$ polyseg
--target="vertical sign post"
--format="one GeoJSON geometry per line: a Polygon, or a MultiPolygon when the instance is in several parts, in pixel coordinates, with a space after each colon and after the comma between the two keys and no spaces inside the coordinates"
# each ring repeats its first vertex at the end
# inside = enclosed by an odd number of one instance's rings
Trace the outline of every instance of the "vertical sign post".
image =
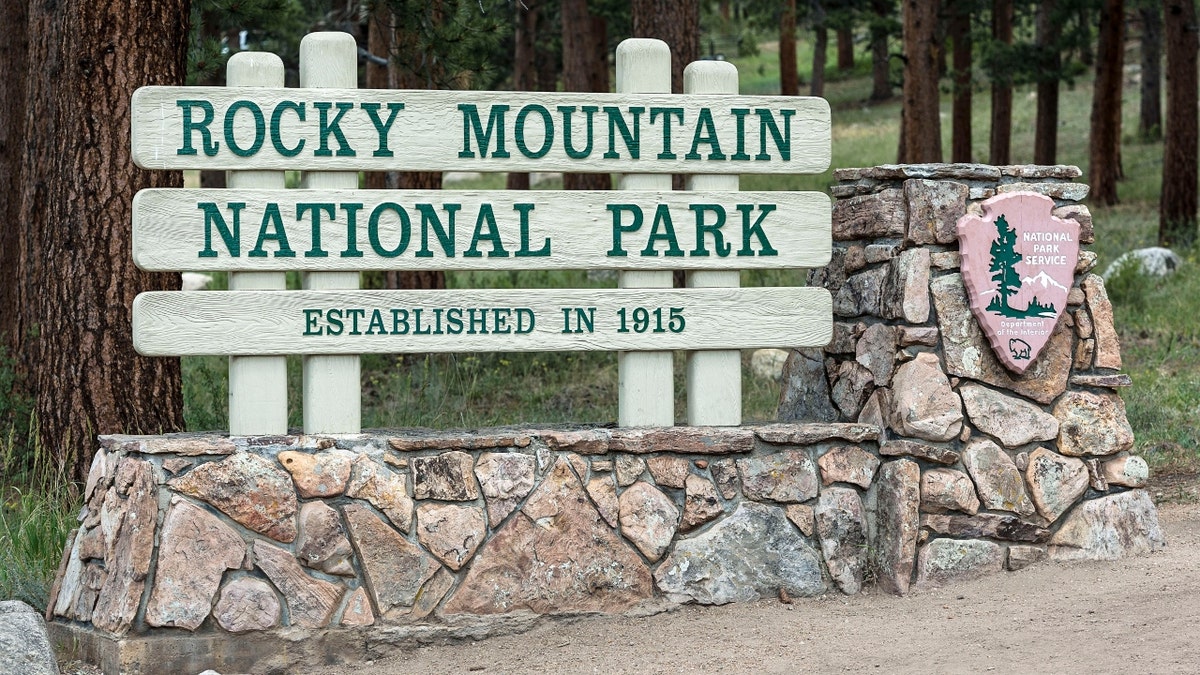
{"type": "MultiPolygon", "coordinates": [[[[356,355],[305,356],[303,366],[303,426],[305,433],[352,434],[361,432],[361,410],[360,357],[356,355]]],[[[306,35],[301,42],[300,65],[301,88],[357,89],[357,45],[352,35],[340,32],[319,32],[306,35]]],[[[310,189],[353,189],[358,187],[358,173],[354,171],[308,171],[303,174],[302,187],[310,189]]],[[[308,290],[358,290],[359,272],[310,272],[304,276],[304,288],[308,290]]],[[[340,111],[332,108],[324,110],[311,110],[309,114],[322,115],[333,121],[340,111]]],[[[344,152],[333,133],[328,139],[330,154],[344,152]]]]}
{"type": "MultiPolygon", "coordinates": [[[[741,390],[741,356],[738,350],[688,352],[687,366],[687,418],[690,425],[719,425],[736,426],[741,424],[742,403],[741,390]]],[[[738,94],[738,71],[732,63],[716,61],[698,61],[687,65],[684,74],[684,94],[738,94]]],[[[741,274],[735,270],[696,270],[687,273],[687,287],[692,288],[739,287],[741,274]]],[[[698,174],[688,176],[686,187],[688,191],[737,191],[741,185],[738,175],[698,174]]]]}
{"type": "MultiPolygon", "coordinates": [[[[286,356],[230,356],[229,361],[229,430],[231,435],[261,435],[284,434],[287,430],[287,385],[286,356]]],[[[284,66],[278,55],[266,52],[241,52],[232,56],[227,65],[227,87],[270,87],[281,88],[285,85],[284,66]]],[[[228,172],[227,184],[230,189],[281,189],[285,187],[284,171],[246,170],[228,172]]],[[[286,290],[286,276],[283,272],[229,272],[229,290],[286,290]]]]}
{"type": "MultiPolygon", "coordinates": [[[[619,382],[619,426],[672,426],[674,422],[673,373],[672,353],[668,351],[620,352],[618,356],[619,382]]],[[[669,46],[661,40],[636,38],[623,40],[616,49],[617,94],[671,93],[671,63],[669,46]]],[[[674,274],[669,271],[619,271],[619,288],[671,288],[674,274]]],[[[619,185],[621,190],[649,190],[670,191],[673,177],[669,174],[622,174],[619,185]]],[[[648,148],[643,151],[657,152],[656,148],[648,148]]]]}

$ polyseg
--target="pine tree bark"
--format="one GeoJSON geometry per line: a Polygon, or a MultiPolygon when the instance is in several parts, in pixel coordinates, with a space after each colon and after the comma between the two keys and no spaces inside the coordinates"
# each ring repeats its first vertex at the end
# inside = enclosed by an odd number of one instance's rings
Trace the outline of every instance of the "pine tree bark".
{"type": "MultiPolygon", "coordinates": [[[[372,55],[386,60],[388,65],[368,61],[365,66],[366,88],[371,89],[392,89],[390,66],[392,54],[394,31],[392,23],[392,15],[385,3],[377,2],[367,21],[368,50],[372,55]]],[[[364,186],[368,189],[387,189],[396,187],[396,176],[394,172],[364,172],[364,186]]]]}
{"type": "Polygon", "coordinates": [[[1105,0],[1101,10],[1096,58],[1096,72],[1090,122],[1091,132],[1089,145],[1091,198],[1094,203],[1105,205],[1118,204],[1117,182],[1121,175],[1120,156],[1121,114],[1124,44],[1124,0],[1105,0]]]}
{"type": "MultiPolygon", "coordinates": [[[[607,75],[608,63],[606,51],[607,43],[604,33],[597,34],[597,28],[604,28],[603,20],[593,16],[588,9],[586,0],[562,0],[561,7],[563,57],[563,86],[565,91],[580,92],[608,91],[607,75]],[[599,88],[603,79],[603,89],[599,88]],[[603,68],[603,77],[599,72],[603,68]]],[[[563,188],[569,190],[611,190],[611,178],[609,174],[564,173],[563,178],[563,188]]]]}
{"type": "Polygon", "coordinates": [[[17,328],[20,311],[21,295],[19,289],[20,270],[17,264],[23,244],[24,227],[19,227],[20,207],[21,165],[24,152],[25,100],[27,77],[27,3],[22,0],[11,0],[0,7],[0,25],[5,26],[4,36],[0,40],[0,73],[6,73],[0,80],[0,187],[0,218],[11,226],[0,228],[0,257],[9,263],[0,267],[0,341],[8,357],[20,351],[20,336],[17,328]]]}
{"type": "Polygon", "coordinates": [[[954,6],[949,25],[949,34],[953,45],[954,85],[952,101],[952,138],[951,161],[968,163],[972,161],[972,45],[970,37],[970,10],[965,5],[954,6]]]}
{"type": "Polygon", "coordinates": [[[132,165],[129,134],[130,100],[135,88],[145,85],[179,85],[184,82],[189,10],[187,0],[174,0],[136,6],[81,0],[29,4],[29,67],[21,213],[18,221],[27,231],[20,264],[25,301],[20,322],[28,337],[21,357],[29,374],[41,444],[78,479],[86,477],[97,434],[177,432],[183,425],[179,359],[140,357],[134,352],[130,325],[132,300],[140,291],[179,289],[178,275],[144,273],[133,265],[129,227],[134,193],[141,188],[183,186],[180,172],[144,171],[132,165]]]}
{"type": "Polygon", "coordinates": [[[853,29],[851,26],[843,26],[838,29],[836,33],[837,45],[837,67],[839,71],[846,71],[854,69],[854,60],[853,29]]]}
{"type": "MultiPolygon", "coordinates": [[[[1006,165],[1011,163],[1011,139],[1012,93],[1011,85],[1006,78],[994,78],[991,88],[991,100],[992,104],[990,134],[989,162],[994,165],[1006,165]]],[[[1013,0],[993,0],[993,39],[1006,44],[1011,44],[1013,39],[1013,0]]]]}
{"type": "Polygon", "coordinates": [[[1144,140],[1158,140],[1162,135],[1161,84],[1161,69],[1163,34],[1162,9],[1157,0],[1143,0],[1139,9],[1142,26],[1141,49],[1141,78],[1140,89],[1139,134],[1144,140]]]}
{"type": "MultiPolygon", "coordinates": [[[[539,4],[534,0],[527,0],[522,4],[517,4],[515,8],[513,80],[513,90],[518,91],[533,91],[537,89],[537,70],[535,57],[537,24],[539,15],[539,4]]],[[[530,176],[528,172],[510,172],[506,178],[506,188],[512,190],[528,190],[530,186],[530,176]]]]}
{"type": "Polygon", "coordinates": [[[939,115],[939,99],[937,57],[940,47],[935,39],[938,14],[938,0],[905,0],[903,4],[903,18],[905,53],[902,123],[904,133],[902,161],[909,163],[942,162],[941,129],[939,115]]]}
{"type": "Polygon", "coordinates": [[[1057,136],[1059,113],[1059,90],[1061,63],[1058,43],[1060,36],[1060,27],[1055,20],[1056,0],[1043,0],[1037,8],[1036,23],[1036,40],[1041,52],[1042,62],[1040,70],[1042,75],[1037,84],[1037,110],[1035,126],[1034,163],[1042,165],[1053,165],[1057,163],[1057,136]]]}
{"type": "Polygon", "coordinates": [[[873,83],[870,100],[875,101],[888,100],[892,95],[892,85],[890,79],[890,58],[888,50],[888,39],[889,35],[887,25],[893,10],[893,3],[889,0],[872,0],[872,8],[875,16],[870,29],[871,39],[873,83]]]}
{"type": "Polygon", "coordinates": [[[683,93],[683,72],[686,65],[699,58],[699,3],[694,0],[632,0],[633,37],[660,38],[670,46],[672,59],[672,85],[674,93],[683,93]]]}
{"type": "Polygon", "coordinates": [[[1197,241],[1197,199],[1198,125],[1196,107],[1199,93],[1197,84],[1198,56],[1200,49],[1196,11],[1192,0],[1164,0],[1163,9],[1166,43],[1167,81],[1167,100],[1162,187],[1160,206],[1159,244],[1163,246],[1188,247],[1197,241]]]}
{"type": "Polygon", "coordinates": [[[828,30],[825,23],[826,14],[823,6],[818,0],[811,5],[815,36],[812,66],[812,74],[810,90],[810,95],[819,97],[824,95],[824,90],[828,43],[828,30]]]}
{"type": "Polygon", "coordinates": [[[799,84],[796,45],[796,0],[785,0],[780,22],[779,45],[780,79],[781,94],[787,96],[795,96],[799,94],[799,84]]]}

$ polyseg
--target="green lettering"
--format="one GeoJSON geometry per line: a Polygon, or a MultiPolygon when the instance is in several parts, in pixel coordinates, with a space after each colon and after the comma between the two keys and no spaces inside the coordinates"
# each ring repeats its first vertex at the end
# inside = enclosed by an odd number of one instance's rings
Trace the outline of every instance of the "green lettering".
{"type": "Polygon", "coordinates": [[[612,229],[612,247],[607,253],[607,257],[625,257],[629,254],[623,249],[621,240],[624,233],[637,231],[643,225],[643,214],[641,208],[634,204],[607,204],[606,209],[612,213],[613,220],[612,229]],[[622,212],[633,214],[632,222],[628,225],[621,225],[622,212]]]}
{"type": "Polygon", "coordinates": [[[644,257],[658,257],[658,251],[655,247],[656,242],[664,240],[667,244],[667,249],[663,255],[669,257],[680,257],[684,255],[678,244],[669,210],[666,204],[661,204],[657,206],[650,236],[648,238],[646,246],[640,254],[644,257]],[[660,233],[660,224],[663,232],[660,233]]]}
{"type": "Polygon", "coordinates": [[[240,213],[245,204],[241,202],[227,203],[227,207],[231,210],[233,223],[232,231],[228,226],[217,204],[212,202],[197,203],[197,208],[204,212],[205,247],[197,256],[201,258],[213,258],[218,257],[218,252],[212,248],[212,226],[215,224],[228,252],[231,257],[240,257],[240,213]]]}
{"type": "Polygon", "coordinates": [[[781,133],[770,109],[755,109],[756,114],[760,117],[760,153],[755,156],[755,160],[763,161],[770,160],[771,156],[767,151],[767,137],[769,133],[779,153],[781,160],[790,161],[790,147],[791,135],[790,122],[796,111],[792,109],[780,110],[784,125],[784,129],[781,133]]]}
{"type": "Polygon", "coordinates": [[[449,258],[455,257],[455,214],[461,208],[461,204],[443,204],[443,208],[448,212],[448,227],[444,228],[432,204],[417,204],[416,207],[421,214],[421,249],[415,253],[415,257],[429,258],[434,256],[428,245],[428,234],[431,225],[444,253],[449,258]]]}
{"type": "Polygon", "coordinates": [[[319,111],[319,148],[314,152],[314,156],[334,156],[329,146],[329,138],[331,133],[340,146],[335,155],[341,157],[345,156],[350,157],[356,156],[356,152],[349,145],[340,127],[340,123],[345,113],[355,107],[353,102],[314,102],[313,106],[319,111]],[[337,106],[337,114],[330,121],[329,112],[333,106],[337,106]]]}
{"type": "Polygon", "coordinates": [[[768,214],[776,210],[776,204],[765,204],[759,205],[760,214],[752,226],[749,220],[755,205],[749,204],[740,204],[736,207],[742,214],[742,233],[743,247],[737,252],[737,256],[751,256],[755,255],[751,245],[751,237],[757,237],[760,244],[759,256],[775,256],[779,253],[773,248],[762,228],[763,221],[768,214]]]}
{"type": "Polygon", "coordinates": [[[381,257],[390,258],[398,257],[405,251],[409,243],[411,226],[408,214],[400,205],[390,202],[385,202],[376,207],[372,212],[369,219],[368,229],[369,241],[375,253],[381,257]],[[394,249],[387,249],[382,246],[380,238],[380,221],[383,213],[389,210],[395,212],[398,216],[400,233],[399,242],[394,249]]]}
{"type": "Polygon", "coordinates": [[[357,212],[365,206],[361,203],[342,203],[338,206],[347,213],[346,221],[347,225],[346,249],[340,253],[340,257],[347,258],[358,258],[363,257],[363,253],[357,247],[357,224],[356,222],[357,212]]]}
{"type": "Polygon", "coordinates": [[[731,109],[731,113],[736,117],[736,138],[737,150],[729,159],[736,161],[747,161],[751,159],[750,155],[746,153],[746,140],[745,119],[750,114],[750,109],[731,109]]]}
{"type": "Polygon", "coordinates": [[[492,249],[488,253],[488,257],[508,257],[509,253],[504,248],[500,237],[491,204],[483,203],[481,207],[469,249],[463,253],[464,257],[481,257],[482,253],[477,249],[480,241],[486,239],[492,243],[492,249]]]}
{"type": "Polygon", "coordinates": [[[322,314],[322,310],[318,309],[303,309],[305,317],[305,330],[303,335],[307,336],[314,335],[321,335],[323,331],[318,324],[322,314]]]}
{"type": "Polygon", "coordinates": [[[551,255],[551,245],[549,237],[544,239],[542,247],[536,251],[530,250],[529,232],[530,224],[529,214],[536,206],[531,203],[519,203],[514,205],[514,210],[519,211],[520,225],[520,249],[515,255],[518,257],[547,257],[551,255]]]}
{"type": "Polygon", "coordinates": [[[505,148],[504,123],[504,113],[509,109],[509,105],[492,105],[490,111],[486,131],[483,128],[476,104],[459,104],[458,108],[462,111],[463,119],[463,149],[457,154],[461,158],[473,158],[477,155],[471,148],[471,134],[473,130],[480,157],[487,157],[489,145],[490,147],[493,131],[496,135],[496,148],[492,153],[493,158],[507,158],[511,155],[505,148]]]}
{"type": "Polygon", "coordinates": [[[517,115],[514,134],[517,146],[521,153],[527,157],[535,159],[545,156],[552,147],[554,136],[553,122],[549,111],[542,105],[532,104],[523,107],[517,115]],[[531,111],[541,116],[544,129],[543,142],[541,147],[535,151],[531,151],[526,144],[525,135],[525,122],[531,111]]]}
{"type": "Polygon", "coordinates": [[[603,109],[608,117],[608,134],[609,138],[608,151],[602,156],[607,159],[620,159],[620,154],[616,152],[616,134],[619,132],[631,159],[640,159],[640,114],[646,111],[644,107],[630,107],[629,112],[633,115],[632,132],[626,122],[619,108],[612,106],[607,106],[603,109]]]}
{"type": "Polygon", "coordinates": [[[726,211],[723,206],[716,204],[693,204],[688,207],[695,212],[695,229],[696,247],[691,252],[691,256],[704,257],[710,256],[704,239],[706,234],[712,234],[714,248],[718,256],[725,257],[729,255],[731,247],[724,239],[721,230],[726,221],[726,211]],[[710,212],[716,215],[714,224],[704,224],[705,212],[710,212]]]}
{"type": "Polygon", "coordinates": [[[261,148],[265,140],[266,128],[265,121],[262,111],[254,102],[246,100],[239,100],[230,105],[226,112],[224,119],[224,136],[226,144],[235,155],[241,157],[247,157],[256,154],[261,148]],[[249,110],[254,122],[254,140],[249,148],[243,148],[238,145],[234,135],[234,124],[237,112],[243,109],[249,110]]]}
{"type": "Polygon", "coordinates": [[[593,147],[593,116],[599,109],[595,106],[585,106],[581,108],[586,117],[586,144],[583,150],[575,150],[572,141],[572,129],[571,114],[577,109],[573,106],[559,106],[558,110],[563,114],[563,128],[564,146],[567,156],[574,159],[581,159],[589,156],[593,147]]]}
{"type": "Polygon", "coordinates": [[[661,115],[663,119],[662,121],[663,137],[663,151],[657,155],[659,159],[676,159],[677,155],[672,151],[671,132],[671,128],[672,116],[677,117],[681,126],[683,124],[684,114],[684,109],[680,107],[651,107],[649,120],[650,124],[654,124],[656,116],[661,115]]]}
{"type": "Polygon", "coordinates": [[[294,110],[300,123],[305,121],[305,104],[292,101],[284,100],[275,107],[271,119],[271,140],[276,152],[285,157],[293,157],[299,154],[305,146],[305,140],[301,137],[293,148],[288,148],[282,143],[281,120],[283,112],[287,110],[294,110]]]}
{"type": "Polygon", "coordinates": [[[197,155],[197,150],[192,146],[193,132],[198,130],[201,135],[201,145],[206,156],[215,156],[218,151],[218,145],[212,141],[212,135],[208,127],[212,122],[214,117],[214,109],[211,103],[205,100],[177,100],[176,105],[182,108],[182,147],[177,150],[177,155],[197,155]],[[197,122],[193,120],[192,113],[193,107],[199,107],[203,113],[202,119],[197,122]]]}
{"type": "Polygon", "coordinates": [[[302,220],[306,211],[311,211],[311,249],[305,252],[304,257],[308,258],[321,257],[328,257],[328,252],[321,248],[321,216],[322,212],[326,213],[330,221],[335,219],[335,207],[333,203],[297,203],[296,210],[296,221],[302,220]]]}
{"type": "Polygon", "coordinates": [[[702,142],[709,146],[710,150],[707,160],[723,160],[727,158],[721,151],[717,134],[710,108],[701,108],[695,129],[691,148],[684,158],[690,160],[697,160],[702,159],[697,148],[702,142]]]}
{"type": "Polygon", "coordinates": [[[400,102],[392,102],[388,104],[389,115],[386,122],[382,122],[378,114],[381,104],[377,103],[363,103],[359,106],[367,112],[377,132],[379,139],[379,145],[372,155],[376,157],[393,157],[394,153],[388,148],[388,134],[400,110],[404,109],[404,104],[400,102]]]}
{"type": "Polygon", "coordinates": [[[255,248],[248,253],[248,257],[267,257],[267,253],[263,246],[266,241],[275,241],[279,249],[274,253],[274,257],[295,257],[295,253],[289,245],[279,208],[277,203],[268,203],[264,211],[255,248]]]}

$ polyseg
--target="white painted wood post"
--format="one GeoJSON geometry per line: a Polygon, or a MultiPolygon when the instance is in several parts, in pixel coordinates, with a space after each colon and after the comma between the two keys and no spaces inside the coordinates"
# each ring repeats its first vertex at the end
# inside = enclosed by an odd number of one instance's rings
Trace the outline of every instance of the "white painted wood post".
{"type": "MultiPolygon", "coordinates": [[[[741,354],[736,350],[698,351],[688,353],[686,387],[688,423],[692,425],[740,425],[742,413],[741,368],[741,354]]],[[[738,94],[738,71],[732,63],[718,61],[698,61],[687,65],[684,74],[684,94],[738,94]]],[[[740,281],[739,271],[698,270],[687,273],[687,286],[691,288],[714,287],[739,287],[740,281]]],[[[718,175],[689,175],[686,185],[687,190],[708,190],[737,191],[741,185],[738,175],[718,175]]]]}
{"type": "MultiPolygon", "coordinates": [[[[360,357],[356,355],[305,356],[303,366],[303,428],[305,433],[353,434],[361,432],[361,410],[360,357]]],[[[342,32],[318,32],[306,35],[302,40],[300,52],[300,86],[306,88],[357,88],[357,46],[353,36],[342,32]]],[[[303,174],[301,187],[317,189],[353,189],[359,186],[358,172],[309,171],[303,174]]],[[[314,272],[304,275],[304,288],[312,290],[332,290],[359,289],[359,272],[314,272]]],[[[317,110],[310,110],[308,114],[316,116],[317,110]]]]}
{"type": "MultiPolygon", "coordinates": [[[[672,426],[674,421],[673,372],[672,353],[668,351],[656,352],[622,352],[618,354],[619,382],[619,405],[618,422],[620,426],[672,426]]],[[[616,49],[616,67],[617,93],[671,93],[671,60],[668,44],[658,39],[632,38],[621,42],[616,49]]],[[[671,288],[674,274],[669,271],[620,271],[618,278],[619,288],[671,288]]],[[[622,174],[618,189],[671,191],[673,177],[669,174],[622,174]]]]}
{"type": "MultiPolygon", "coordinates": [[[[287,430],[287,381],[286,356],[230,356],[229,361],[229,433],[236,436],[285,434],[287,430]]],[[[240,52],[231,57],[227,65],[227,87],[285,87],[285,74],[283,62],[276,54],[265,52],[240,52]]],[[[281,171],[248,170],[227,172],[227,186],[232,189],[284,189],[285,173],[281,171]]],[[[229,272],[229,290],[286,290],[286,276],[284,272],[229,272]]]]}

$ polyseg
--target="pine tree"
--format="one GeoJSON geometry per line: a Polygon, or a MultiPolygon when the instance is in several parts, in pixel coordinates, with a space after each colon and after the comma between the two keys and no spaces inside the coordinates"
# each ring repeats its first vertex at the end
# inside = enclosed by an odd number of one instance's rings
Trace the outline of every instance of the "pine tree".
{"type": "Polygon", "coordinates": [[[997,283],[997,296],[989,305],[988,309],[1003,316],[1019,316],[1020,312],[1009,305],[1009,298],[1019,290],[1022,282],[1016,270],[1016,264],[1022,261],[1023,257],[1016,249],[1016,232],[1009,225],[1002,214],[995,223],[999,235],[990,248],[991,259],[989,271],[994,273],[991,279],[997,283]]]}

